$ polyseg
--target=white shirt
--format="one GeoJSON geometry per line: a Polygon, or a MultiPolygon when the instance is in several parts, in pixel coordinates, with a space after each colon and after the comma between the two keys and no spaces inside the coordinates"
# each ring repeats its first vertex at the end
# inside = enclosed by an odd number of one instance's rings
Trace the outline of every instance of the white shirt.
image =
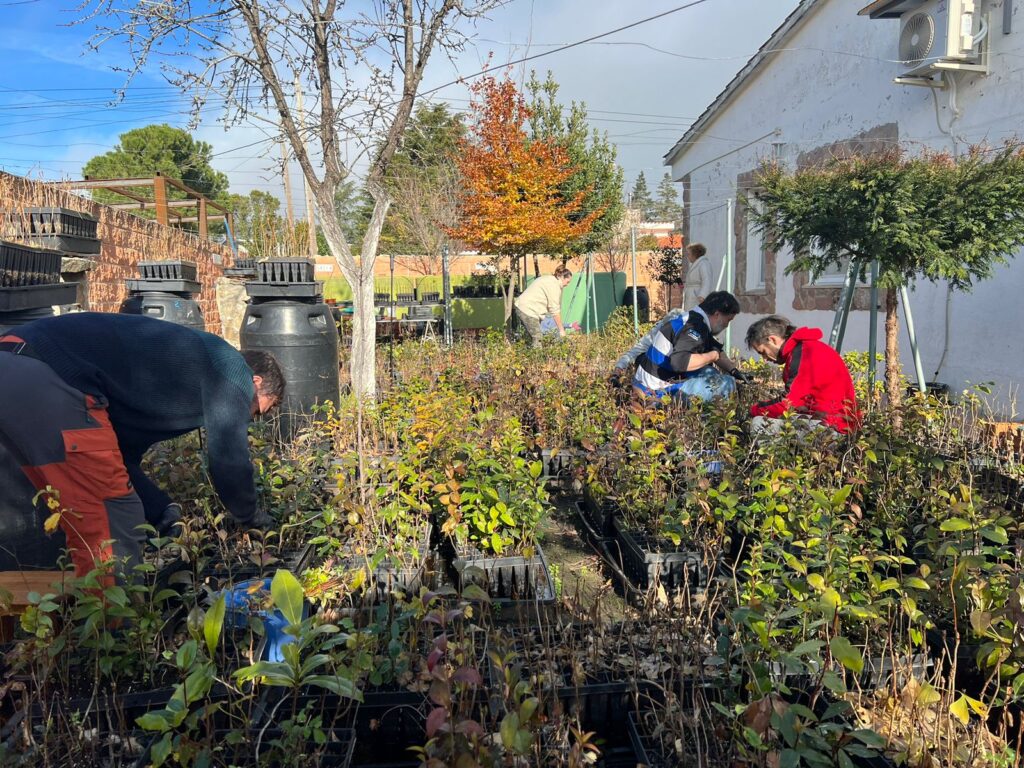
{"type": "Polygon", "coordinates": [[[691,263],[686,274],[685,282],[683,308],[687,310],[693,309],[699,304],[698,297],[706,298],[714,289],[713,269],[709,259],[706,255],[691,263]]]}

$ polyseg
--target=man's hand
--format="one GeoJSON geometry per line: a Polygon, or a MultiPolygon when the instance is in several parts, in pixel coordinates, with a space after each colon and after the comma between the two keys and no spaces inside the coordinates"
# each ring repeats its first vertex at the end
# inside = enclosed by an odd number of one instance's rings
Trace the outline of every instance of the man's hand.
{"type": "Polygon", "coordinates": [[[752,381],[751,377],[737,367],[734,367],[729,373],[737,382],[748,383],[752,381]]]}

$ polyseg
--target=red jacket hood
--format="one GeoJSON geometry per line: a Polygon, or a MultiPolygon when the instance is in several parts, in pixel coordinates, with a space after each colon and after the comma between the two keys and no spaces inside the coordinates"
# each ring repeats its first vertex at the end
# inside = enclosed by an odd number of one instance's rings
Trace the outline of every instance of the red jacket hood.
{"type": "Polygon", "coordinates": [[[800,327],[785,342],[781,351],[781,355],[785,358],[787,358],[797,343],[801,341],[820,341],[823,337],[822,329],[806,327],[800,327]]]}

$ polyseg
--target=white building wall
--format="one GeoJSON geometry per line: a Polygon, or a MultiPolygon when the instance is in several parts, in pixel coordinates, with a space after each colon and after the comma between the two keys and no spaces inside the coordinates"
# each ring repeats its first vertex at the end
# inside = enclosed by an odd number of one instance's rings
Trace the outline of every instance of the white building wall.
{"type": "MultiPolygon", "coordinates": [[[[961,150],[969,143],[998,144],[1021,133],[1021,119],[1024,115],[1024,13],[1018,0],[1011,34],[1002,33],[1003,0],[987,0],[990,17],[990,75],[959,74],[956,96],[960,117],[953,120],[949,92],[892,83],[902,67],[896,62],[899,20],[871,20],[856,13],[863,4],[846,0],[820,0],[782,45],[783,50],[765,61],[685,152],[675,155],[671,173],[677,181],[690,174],[690,241],[705,243],[718,271],[726,247],[727,227],[725,200],[735,195],[737,175],[751,170],[774,152],[791,168],[801,153],[851,138],[887,123],[897,123],[901,146],[912,152],[925,147],[952,152],[951,124],[961,150]],[[776,129],[780,132],[744,148],[736,149],[776,129]]],[[[1024,380],[1024,348],[1018,335],[1024,327],[1024,258],[999,268],[994,278],[977,285],[971,294],[953,293],[950,301],[948,349],[937,379],[960,389],[979,382],[995,381],[998,407],[1009,416],[1016,383],[1024,380]]],[[[946,342],[946,286],[924,283],[913,286],[911,300],[926,377],[933,378],[946,342]]],[[[783,253],[776,262],[776,311],[799,324],[831,329],[834,312],[793,310],[793,278],[782,273],[791,256],[783,253]]],[[[848,325],[845,349],[867,349],[868,312],[854,312],[848,325]]],[[[741,347],[745,330],[758,316],[740,316],[733,324],[732,344],[741,347]]],[[[904,367],[912,376],[913,366],[901,311],[901,343],[904,367]]],[[[879,315],[879,346],[882,350],[884,316],[879,315]]]]}

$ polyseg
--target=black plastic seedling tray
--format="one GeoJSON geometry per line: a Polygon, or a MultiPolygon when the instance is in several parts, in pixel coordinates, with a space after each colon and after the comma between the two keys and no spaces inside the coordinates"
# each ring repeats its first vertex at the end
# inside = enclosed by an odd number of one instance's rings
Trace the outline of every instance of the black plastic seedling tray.
{"type": "Polygon", "coordinates": [[[613,521],[614,536],[619,545],[624,572],[638,590],[645,591],[658,583],[670,591],[685,589],[692,591],[707,588],[709,575],[700,554],[682,549],[674,549],[670,542],[659,540],[630,529],[616,517],[613,521]]]}

